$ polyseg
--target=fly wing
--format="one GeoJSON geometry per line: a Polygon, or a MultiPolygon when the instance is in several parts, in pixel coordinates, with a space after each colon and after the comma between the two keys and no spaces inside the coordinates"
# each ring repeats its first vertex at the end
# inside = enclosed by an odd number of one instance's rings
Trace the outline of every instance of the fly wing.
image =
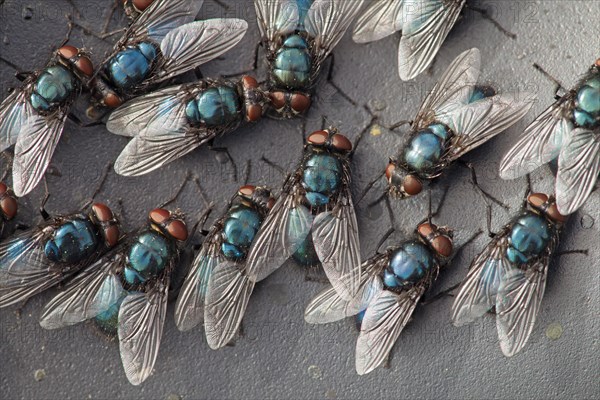
{"type": "Polygon", "coordinates": [[[312,64],[319,65],[326,58],[341,39],[348,28],[360,10],[364,1],[360,0],[315,0],[308,11],[305,23],[306,30],[312,38],[314,47],[312,51],[316,58],[312,64]]]}
{"type": "Polygon", "coordinates": [[[27,99],[28,92],[24,90],[18,89],[12,92],[0,105],[0,152],[1,152],[12,146],[17,142],[17,138],[21,131],[22,127],[27,126],[31,118],[35,118],[37,114],[27,99]]]}
{"type": "Polygon", "coordinates": [[[520,351],[526,343],[533,329],[537,315],[539,311],[545,288],[547,273],[550,257],[547,255],[540,258],[537,263],[525,271],[514,268],[503,278],[500,286],[496,303],[497,316],[496,320],[501,349],[505,356],[510,357],[520,351]]]}
{"type": "Polygon", "coordinates": [[[403,21],[402,18],[402,12],[403,0],[379,0],[371,3],[364,12],[358,19],[354,28],[353,35],[353,40],[357,43],[366,43],[379,40],[401,30],[403,21]]]}
{"type": "Polygon", "coordinates": [[[477,48],[473,48],[462,53],[456,57],[430,92],[422,104],[413,125],[419,129],[423,128],[438,115],[448,113],[467,104],[480,73],[481,59],[480,53],[477,48]]]}
{"type": "Polygon", "coordinates": [[[41,228],[34,228],[8,239],[0,244],[0,307],[5,307],[9,305],[21,302],[57,284],[65,277],[60,272],[52,269],[53,263],[49,261],[44,252],[43,247],[44,240],[49,237],[52,231],[45,231],[41,228]]]}
{"type": "Polygon", "coordinates": [[[367,374],[383,363],[387,358],[394,344],[411,317],[415,308],[426,289],[426,285],[417,285],[412,288],[401,293],[395,293],[388,290],[381,291],[378,296],[369,303],[362,321],[361,329],[356,347],[356,370],[359,375],[367,374]]]}
{"type": "Polygon", "coordinates": [[[495,306],[499,287],[503,278],[511,269],[511,263],[505,258],[506,250],[508,245],[507,230],[498,236],[475,258],[471,265],[467,276],[460,286],[452,307],[452,321],[455,326],[461,326],[471,322],[483,315],[495,306]]]}
{"type": "Polygon", "coordinates": [[[596,186],[596,182],[600,173],[600,130],[593,131],[579,128],[574,130],[566,144],[561,150],[558,161],[558,169],[556,181],[556,196],[558,209],[561,214],[566,215],[573,213],[582,206],[596,186]]]}
{"type": "Polygon", "coordinates": [[[286,185],[279,198],[262,224],[249,251],[246,262],[246,268],[249,279],[255,282],[262,280],[278,269],[288,258],[295,253],[309,234],[313,221],[313,217],[310,211],[297,201],[297,193],[298,183],[293,181],[290,185],[286,185]]]}
{"type": "Polygon", "coordinates": [[[245,273],[243,266],[233,261],[228,260],[219,264],[214,270],[210,279],[206,299],[206,304],[204,317],[207,342],[211,348],[216,350],[225,346],[231,341],[238,331],[255,284],[245,273]]]}
{"type": "Polygon", "coordinates": [[[34,114],[29,116],[26,124],[21,126],[15,146],[13,166],[13,190],[18,197],[22,197],[32,191],[43,177],[53,155],[62,133],[67,115],[66,111],[60,110],[56,116],[46,118],[38,114],[34,114]]]}
{"type": "Polygon", "coordinates": [[[362,270],[358,229],[354,206],[348,185],[345,183],[336,204],[331,211],[319,213],[313,222],[312,235],[315,250],[326,274],[333,287],[344,299],[351,300],[356,296],[360,285],[360,279],[362,270]]]}
{"type": "Polygon", "coordinates": [[[123,296],[125,292],[116,271],[125,264],[125,257],[119,250],[120,246],[101,259],[79,272],[63,291],[56,296],[44,307],[40,320],[40,325],[46,329],[54,329],[76,324],[95,317],[99,314],[107,310],[123,296]]]}
{"type": "Polygon", "coordinates": [[[336,321],[356,314],[365,309],[370,302],[383,290],[383,283],[379,275],[389,260],[385,254],[374,257],[363,264],[360,285],[357,295],[351,300],[347,300],[340,296],[333,287],[324,290],[311,300],[305,311],[304,317],[306,322],[314,324],[323,324],[336,321]]]}
{"type": "Polygon", "coordinates": [[[120,352],[125,373],[131,385],[138,385],[144,382],[151,374],[157,357],[163,331],[166,315],[168,295],[168,277],[166,282],[160,282],[147,293],[138,292],[127,295],[120,306],[118,320],[118,332],[120,352]]]}
{"type": "Polygon", "coordinates": [[[277,41],[278,36],[283,36],[288,34],[294,32],[299,22],[299,14],[298,5],[296,0],[255,0],[254,2],[258,24],[262,38],[267,41],[272,51],[277,41]]]}
{"type": "Polygon", "coordinates": [[[116,134],[131,137],[145,135],[145,132],[160,133],[184,134],[188,125],[188,121],[185,114],[187,91],[187,85],[179,85],[165,88],[143,96],[138,97],[121,106],[111,113],[107,121],[106,126],[109,131],[116,134]]]}
{"type": "Polygon", "coordinates": [[[573,125],[567,117],[572,101],[572,95],[568,95],[549,107],[526,128],[519,140],[502,159],[500,166],[500,176],[504,179],[514,179],[527,174],[558,157],[561,148],[573,129],[573,125]]]}
{"type": "Polygon", "coordinates": [[[455,134],[449,156],[449,160],[455,160],[470,151],[486,142],[499,133],[504,131],[516,123],[527,114],[533,104],[535,96],[525,92],[501,94],[486,98],[464,106],[449,113],[438,115],[438,120],[449,126],[455,134]]]}
{"type": "Polygon", "coordinates": [[[160,44],[161,51],[166,60],[165,64],[161,66],[160,71],[150,82],[155,83],[161,82],[183,73],[218,57],[236,45],[243,37],[247,31],[248,25],[246,21],[239,19],[210,19],[208,20],[192,22],[174,29],[167,34],[160,44]]]}
{"type": "Polygon", "coordinates": [[[454,25],[466,0],[436,1],[421,0],[406,2],[403,9],[403,15],[402,36],[400,42],[398,56],[400,78],[405,81],[413,79],[427,68],[433,60],[446,37],[454,25]]]}
{"type": "Polygon", "coordinates": [[[192,267],[185,280],[176,303],[175,314],[175,323],[180,331],[186,331],[198,325],[203,319],[206,296],[211,275],[217,266],[225,260],[220,252],[220,248],[222,240],[222,236],[213,227],[207,236],[207,240],[203,244],[201,249],[193,261],[192,267]]]}

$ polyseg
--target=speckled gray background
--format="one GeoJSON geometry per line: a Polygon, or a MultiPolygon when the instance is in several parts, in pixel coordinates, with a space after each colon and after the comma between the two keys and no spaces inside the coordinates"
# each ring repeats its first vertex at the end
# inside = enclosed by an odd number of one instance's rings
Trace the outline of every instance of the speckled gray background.
{"type": "MultiPolygon", "coordinates": [[[[309,326],[302,321],[304,306],[323,286],[305,280],[305,271],[290,262],[257,287],[244,320],[246,335],[232,347],[216,352],[207,347],[201,328],[182,334],[174,326],[171,307],[154,375],[140,387],[130,386],[122,371],[116,342],[108,342],[86,324],[51,333],[41,329],[37,322],[41,306],[49,299],[49,293],[31,300],[17,317],[15,308],[0,310],[0,398],[7,399],[153,398],[157,399],[220,398],[260,399],[267,398],[596,398],[600,397],[599,344],[600,196],[596,192],[565,229],[560,250],[589,249],[589,255],[564,255],[551,265],[546,293],[534,332],[523,352],[508,360],[498,348],[494,319],[490,316],[467,328],[454,328],[449,319],[450,297],[426,306],[421,306],[395,346],[390,370],[382,368],[362,378],[355,374],[353,353],[357,334],[350,320],[324,326],[309,326]]],[[[504,182],[495,175],[500,159],[523,128],[552,101],[553,85],[530,66],[536,61],[569,86],[600,54],[600,1],[485,1],[478,4],[492,9],[500,23],[518,35],[516,40],[507,39],[490,23],[469,11],[457,24],[443,46],[431,71],[410,83],[400,82],[396,70],[397,35],[369,45],[355,45],[347,34],[335,51],[334,82],[359,105],[355,107],[325,83],[318,102],[306,119],[307,130],[320,127],[322,115],[352,138],[371,120],[362,105],[367,104],[380,116],[382,125],[413,117],[424,95],[452,58],[470,47],[480,47],[484,62],[482,78],[503,88],[535,90],[540,100],[522,122],[466,157],[477,169],[484,188],[512,207],[510,211],[494,208],[493,226],[497,229],[517,211],[526,184],[523,180],[504,182]]],[[[140,178],[124,178],[112,174],[98,198],[118,209],[117,200],[122,198],[127,229],[143,223],[149,210],[173,193],[188,169],[199,176],[208,197],[218,205],[217,216],[240,183],[233,181],[230,164],[222,162],[208,149],[200,149],[159,171],[140,178]]],[[[104,166],[116,158],[127,139],[109,134],[103,127],[83,128],[69,122],[52,162],[64,176],[48,178],[52,196],[46,208],[53,213],[76,209],[84,202],[104,166]]],[[[43,66],[53,45],[59,44],[66,30],[65,14],[74,11],[66,0],[0,1],[0,55],[26,70],[43,66]]],[[[264,155],[291,170],[301,154],[302,122],[266,120],[218,140],[219,145],[228,147],[242,175],[247,159],[252,160],[250,182],[281,187],[282,176],[258,161],[264,155]]],[[[458,243],[485,227],[485,204],[471,186],[465,168],[453,167],[442,180],[451,187],[438,222],[454,227],[458,243]]],[[[203,75],[234,74],[251,68],[258,34],[251,0],[225,0],[229,10],[207,0],[199,17],[223,15],[247,18],[251,27],[242,42],[225,56],[202,67],[203,75]]],[[[353,192],[356,196],[383,167],[402,137],[375,126],[355,153],[353,192]]],[[[389,228],[389,219],[382,207],[366,208],[366,201],[357,207],[364,257],[371,256],[382,233],[389,228]]],[[[394,205],[398,230],[389,243],[405,238],[426,212],[426,196],[394,205]]],[[[464,277],[470,260],[488,240],[483,234],[443,273],[433,291],[450,286],[464,277]]],[[[73,1],[83,15],[78,19],[95,31],[100,31],[112,0],[73,1]]],[[[110,46],[75,27],[71,43],[93,51],[97,62],[110,46]]],[[[188,185],[177,205],[193,216],[204,207],[193,185],[188,185]]],[[[17,85],[13,68],[0,61],[0,90],[3,98],[9,87],[17,85]]],[[[533,174],[534,190],[551,191],[552,175],[547,167],[533,174]]],[[[31,222],[43,191],[37,189],[24,204],[21,219],[31,222]]],[[[433,193],[434,203],[440,197],[444,184],[436,185],[433,193]]],[[[112,20],[111,29],[123,24],[120,13],[112,20]]],[[[368,196],[373,200],[383,187],[379,186],[368,196]]]]}

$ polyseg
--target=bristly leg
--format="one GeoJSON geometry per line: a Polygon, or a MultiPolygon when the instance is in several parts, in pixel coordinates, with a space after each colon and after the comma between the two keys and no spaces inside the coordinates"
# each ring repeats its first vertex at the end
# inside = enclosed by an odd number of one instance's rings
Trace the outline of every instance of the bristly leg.
{"type": "Polygon", "coordinates": [[[335,61],[334,55],[333,53],[329,55],[330,59],[330,62],[328,72],[326,78],[327,82],[331,84],[340,94],[341,96],[351,104],[356,107],[357,103],[337,85],[333,80],[333,72],[335,61]]]}
{"type": "Polygon", "coordinates": [[[214,144],[214,138],[209,141],[208,146],[209,149],[218,153],[225,154],[227,158],[231,163],[233,168],[233,178],[234,182],[237,182],[238,180],[237,165],[226,147],[215,147],[214,144]]]}
{"type": "Polygon", "coordinates": [[[102,189],[107,179],[109,171],[112,169],[112,164],[108,163],[104,168],[102,172],[102,174],[98,184],[92,193],[92,194],[89,199],[81,208],[81,210],[84,210],[88,208],[92,203],[98,194],[102,189]]]}
{"type": "Polygon", "coordinates": [[[458,164],[470,170],[471,176],[471,182],[478,192],[484,199],[489,199],[498,205],[507,210],[509,209],[509,206],[505,204],[481,188],[480,184],[478,182],[476,173],[474,168],[472,164],[459,159],[458,164]]]}
{"type": "Polygon", "coordinates": [[[497,21],[491,16],[487,9],[477,7],[467,4],[466,7],[467,7],[475,12],[479,13],[483,18],[489,21],[502,33],[506,36],[513,40],[517,38],[517,35],[514,33],[509,31],[505,28],[497,21]]]}
{"type": "Polygon", "coordinates": [[[538,64],[534,62],[533,67],[544,75],[544,76],[555,84],[555,89],[554,96],[556,100],[560,99],[563,96],[567,93],[568,93],[568,89],[566,89],[560,81],[554,77],[544,69],[538,64]],[[563,93],[559,95],[559,94],[562,90],[563,93]]]}

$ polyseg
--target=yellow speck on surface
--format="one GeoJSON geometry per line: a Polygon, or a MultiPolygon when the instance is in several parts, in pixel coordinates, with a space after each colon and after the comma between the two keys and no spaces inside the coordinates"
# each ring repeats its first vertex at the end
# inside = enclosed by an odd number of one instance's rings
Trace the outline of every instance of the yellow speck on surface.
{"type": "Polygon", "coordinates": [[[39,369],[34,372],[34,379],[39,382],[40,381],[41,381],[46,377],[46,373],[44,369],[39,369]]]}
{"type": "Polygon", "coordinates": [[[169,394],[166,399],[169,400],[182,400],[182,397],[177,394],[171,393],[173,394],[169,394]]]}
{"type": "Polygon", "coordinates": [[[557,340],[558,339],[562,336],[563,331],[563,327],[558,323],[552,323],[547,327],[546,331],[546,335],[549,339],[553,340],[557,340]]]}
{"type": "Polygon", "coordinates": [[[381,126],[377,124],[374,124],[371,129],[370,134],[373,136],[378,136],[382,134],[381,126]]]}

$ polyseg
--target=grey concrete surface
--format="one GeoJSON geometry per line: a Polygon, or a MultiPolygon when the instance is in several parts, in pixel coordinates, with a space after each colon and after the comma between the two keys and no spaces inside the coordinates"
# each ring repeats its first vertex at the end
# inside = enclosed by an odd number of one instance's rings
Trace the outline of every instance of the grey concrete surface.
{"type": "MultiPolygon", "coordinates": [[[[600,194],[594,193],[582,210],[572,217],[564,232],[559,250],[589,249],[589,254],[558,257],[550,268],[547,288],[536,326],[524,351],[509,360],[499,350],[493,316],[459,329],[450,324],[450,297],[420,307],[394,347],[391,365],[360,378],[354,371],[354,347],[357,336],[352,320],[316,327],[303,323],[303,308],[324,285],[305,281],[306,270],[290,262],[256,288],[244,321],[245,335],[232,346],[217,352],[209,350],[200,328],[182,334],[175,328],[171,306],[154,374],[140,388],[129,385],[122,370],[116,342],[100,337],[88,323],[54,332],[44,331],[37,323],[41,307],[50,299],[50,292],[29,301],[18,317],[14,308],[0,310],[0,397],[4,399],[139,398],[166,399],[395,398],[536,398],[599,398],[600,262],[600,194]]],[[[505,89],[523,88],[536,91],[540,99],[523,121],[465,158],[476,166],[483,188],[511,206],[510,212],[494,207],[493,225],[496,230],[516,213],[526,186],[524,180],[501,181],[496,174],[499,161],[525,126],[552,101],[553,85],[531,67],[537,61],[569,87],[600,54],[600,1],[483,1],[477,5],[492,8],[498,21],[518,36],[512,41],[479,16],[469,11],[457,24],[443,46],[431,71],[408,83],[400,82],[396,70],[397,35],[369,45],[356,45],[347,34],[336,49],[333,81],[359,105],[355,107],[325,82],[319,91],[319,102],[306,117],[307,130],[320,127],[322,115],[352,138],[369,123],[370,117],[361,105],[368,104],[386,124],[413,117],[425,93],[452,59],[467,48],[479,47],[484,58],[482,78],[505,89]]],[[[98,198],[118,209],[118,199],[122,199],[126,228],[133,229],[144,222],[148,211],[171,195],[188,170],[198,175],[209,198],[217,204],[216,217],[239,184],[231,176],[232,167],[207,149],[200,149],[163,169],[138,179],[111,175],[98,198]]],[[[54,213],[77,209],[89,195],[104,166],[115,159],[128,140],[108,133],[103,127],[82,128],[69,122],[52,162],[63,177],[49,176],[48,182],[52,196],[46,208],[54,213]]],[[[66,0],[0,0],[0,56],[27,71],[43,66],[53,46],[61,42],[67,28],[64,14],[75,12],[66,0]]],[[[302,148],[302,121],[263,120],[217,141],[231,152],[242,175],[247,160],[251,160],[250,182],[279,188],[283,177],[259,161],[263,154],[287,169],[294,168],[302,148]]],[[[452,167],[432,192],[435,205],[446,184],[450,193],[436,222],[454,227],[459,244],[485,226],[485,204],[472,187],[465,168],[452,167]]],[[[208,0],[199,17],[223,15],[246,18],[251,26],[244,40],[230,52],[201,68],[205,76],[237,73],[251,68],[258,32],[251,0],[225,0],[228,10],[208,0]]],[[[356,197],[400,145],[402,136],[374,127],[359,147],[353,164],[353,191],[356,197]]],[[[357,209],[364,257],[371,256],[380,237],[390,224],[383,207],[366,208],[366,200],[357,209]]],[[[401,241],[426,214],[426,195],[394,205],[398,231],[387,243],[401,241]]],[[[443,272],[433,290],[442,290],[464,278],[469,262],[488,241],[483,234],[443,272]]],[[[95,31],[100,31],[112,0],[72,0],[82,14],[77,19],[95,31]]],[[[92,50],[98,62],[110,46],[75,27],[71,43],[92,50]]],[[[176,205],[193,217],[205,207],[193,185],[188,185],[176,205]]],[[[23,204],[21,220],[33,222],[43,190],[38,188],[23,204]]],[[[0,90],[3,98],[9,88],[18,85],[12,67],[0,61],[0,90]]],[[[534,190],[551,191],[551,169],[543,168],[533,174],[534,190]]],[[[123,26],[122,14],[117,14],[109,28],[123,26]]],[[[373,200],[382,190],[381,184],[368,197],[373,200]]]]}

